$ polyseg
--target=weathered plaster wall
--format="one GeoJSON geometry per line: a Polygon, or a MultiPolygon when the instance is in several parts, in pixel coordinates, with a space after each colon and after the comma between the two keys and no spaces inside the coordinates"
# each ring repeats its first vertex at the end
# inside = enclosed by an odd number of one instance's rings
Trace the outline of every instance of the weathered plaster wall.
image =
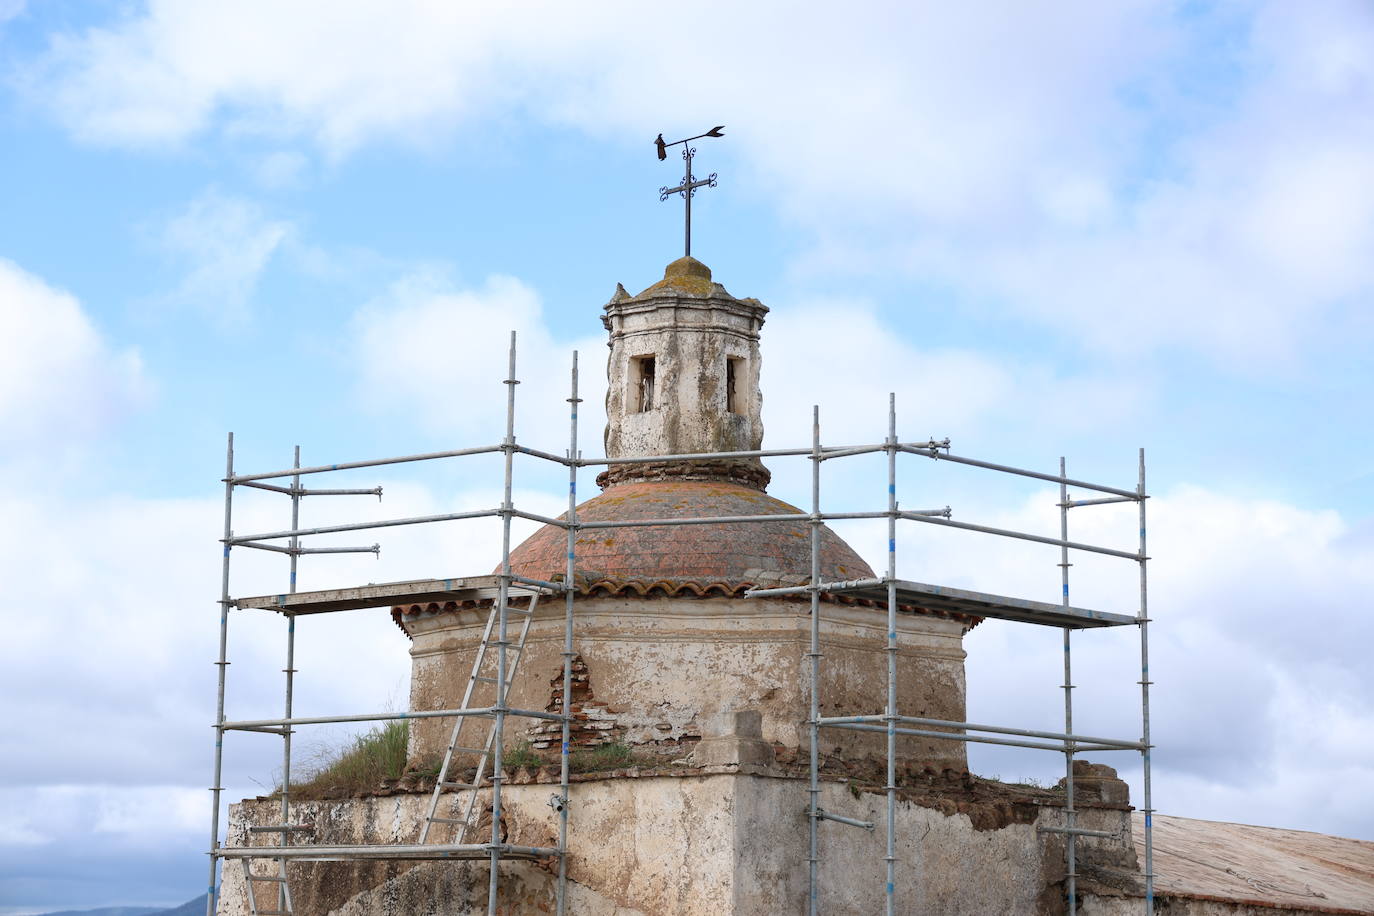
{"type": "Polygon", "coordinates": [[[737,300],[712,280],[708,267],[686,257],[668,266],[664,280],[635,297],[620,293],[607,305],[604,321],[609,334],[606,453],[610,457],[622,457],[751,450],[760,449],[763,435],[759,381],[759,332],[768,309],[754,299],[737,300]],[[639,371],[636,360],[652,356],[656,367],[652,408],[642,411],[639,371]],[[727,360],[735,360],[735,409],[727,410],[727,360]]]}
{"type": "MultiPolygon", "coordinates": [[[[570,913],[675,916],[804,912],[807,850],[806,781],[723,769],[719,772],[684,776],[619,777],[574,782],[569,837],[570,913]]],[[[952,802],[937,809],[899,800],[897,810],[899,867],[896,888],[901,913],[949,916],[985,916],[990,913],[1061,914],[1062,846],[1057,837],[1037,835],[1035,824],[959,813],[952,802]]],[[[298,915],[397,916],[424,913],[440,916],[486,912],[486,866],[454,863],[361,866],[301,863],[290,866],[298,915]]],[[[884,833],[823,822],[822,913],[867,914],[883,911],[884,833]]],[[[315,842],[395,842],[412,840],[425,804],[422,794],[300,804],[293,820],[316,824],[315,842]]],[[[507,839],[512,843],[548,845],[556,829],[556,817],[546,803],[554,785],[508,785],[505,795],[507,839]]],[[[537,863],[510,862],[503,865],[502,913],[551,913],[555,872],[537,863]]],[[[854,793],[843,782],[823,783],[823,808],[882,824],[886,802],[880,794],[854,793]]],[[[248,822],[270,823],[277,813],[275,801],[256,801],[231,808],[230,843],[245,842],[248,822]]],[[[230,865],[225,874],[220,916],[244,916],[248,910],[239,870],[230,865]]],[[[1099,848],[1107,861],[1133,867],[1134,857],[1125,841],[1082,840],[1082,857],[1091,861],[1099,848]]],[[[1079,823],[1127,836],[1126,812],[1115,809],[1086,809],[1079,823]]],[[[1039,810],[1040,822],[1061,823],[1062,811],[1051,806],[1039,810]]]]}
{"type": "MultiPolygon", "coordinates": [[[[577,647],[589,678],[590,696],[581,699],[585,727],[616,741],[660,749],[667,756],[680,756],[702,733],[704,723],[728,709],[758,709],[763,715],[763,738],[785,750],[803,746],[810,694],[803,659],[809,640],[809,607],[804,603],[770,599],[675,599],[597,598],[577,601],[577,647]]],[[[886,613],[872,608],[823,603],[822,714],[879,714],[886,703],[886,613]]],[[[965,693],[961,623],[904,613],[898,620],[898,701],[907,714],[963,721],[965,693]]],[[[451,708],[461,699],[485,622],[486,608],[444,612],[406,621],[414,637],[411,710],[451,708]]],[[[551,711],[561,690],[563,623],[561,606],[539,606],[510,696],[511,706],[551,711]]],[[[903,739],[902,756],[942,768],[965,769],[965,748],[961,742],[903,739]]],[[[417,762],[443,752],[452,724],[437,720],[413,720],[410,759],[417,762]]],[[[834,730],[826,735],[826,749],[857,755],[882,753],[884,737],[834,730]]],[[[480,746],[486,723],[474,721],[464,726],[463,745],[480,746]]],[[[513,719],[512,735],[534,736],[540,724],[513,719]]]]}

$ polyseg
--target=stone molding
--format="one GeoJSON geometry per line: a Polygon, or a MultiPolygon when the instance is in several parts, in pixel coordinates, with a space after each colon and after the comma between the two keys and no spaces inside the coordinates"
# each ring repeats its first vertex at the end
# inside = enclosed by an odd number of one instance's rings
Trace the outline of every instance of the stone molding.
{"type": "Polygon", "coordinates": [[[617,484],[671,480],[725,480],[759,490],[764,491],[771,480],[771,472],[760,463],[750,460],[737,460],[718,459],[651,462],[614,465],[597,475],[594,482],[604,490],[617,484]]]}

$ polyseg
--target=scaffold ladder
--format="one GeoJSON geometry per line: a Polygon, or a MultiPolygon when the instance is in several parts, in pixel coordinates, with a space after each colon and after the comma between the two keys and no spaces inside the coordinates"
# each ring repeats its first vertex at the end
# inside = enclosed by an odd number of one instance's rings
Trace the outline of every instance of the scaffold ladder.
{"type": "MultiPolygon", "coordinates": [[[[462,844],[473,824],[479,789],[484,785],[496,738],[496,728],[489,729],[482,747],[463,746],[460,741],[467,721],[480,716],[458,715],[434,787],[419,838],[421,844],[427,843],[433,824],[455,825],[451,843],[462,844]],[[438,807],[444,790],[467,790],[471,792],[462,817],[443,817],[438,815],[438,807]],[[476,772],[471,783],[449,781],[448,774],[455,754],[479,754],[476,772]]],[[[522,609],[506,604],[506,614],[521,614],[523,618],[515,644],[504,647],[513,657],[508,663],[505,684],[499,684],[497,678],[483,674],[488,652],[502,649],[493,642],[493,633],[497,632],[502,609],[499,600],[493,603],[463,696],[460,710],[473,709],[473,697],[480,685],[490,685],[494,690],[493,705],[506,697],[517,673],[538,601],[539,593],[531,593],[528,606],[522,609]]]]}
{"type": "Polygon", "coordinates": [[[253,872],[251,866],[252,858],[240,858],[244,876],[250,912],[253,916],[293,916],[294,912],[288,883],[285,859],[275,859],[278,869],[277,874],[258,874],[253,872]],[[277,889],[275,907],[270,909],[259,908],[257,901],[256,885],[269,884],[277,889]]]}

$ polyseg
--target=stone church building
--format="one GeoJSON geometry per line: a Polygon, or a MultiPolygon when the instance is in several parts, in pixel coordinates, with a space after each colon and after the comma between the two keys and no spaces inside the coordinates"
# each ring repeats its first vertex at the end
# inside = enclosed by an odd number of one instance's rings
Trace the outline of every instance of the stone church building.
{"type": "MultiPolygon", "coordinates": [[[[812,569],[811,527],[802,510],[769,491],[770,470],[757,458],[730,455],[763,448],[760,341],[768,309],[757,300],[730,295],[703,263],[685,257],[668,265],[663,279],[634,296],[619,286],[602,314],[609,341],[605,455],[638,462],[612,465],[597,478],[600,493],[576,507],[578,522],[779,515],[778,521],[580,529],[575,546],[575,648],[571,684],[563,681],[564,621],[561,597],[535,605],[508,699],[512,707],[576,715],[571,744],[587,765],[573,776],[567,844],[567,912],[579,916],[710,916],[807,913],[810,600],[804,595],[746,598],[749,589],[874,578],[873,567],[829,527],[820,528],[819,570],[812,569]],[[661,455],[701,456],[654,462],[661,455]]],[[[1064,826],[1063,790],[1004,784],[970,774],[963,741],[903,737],[897,754],[896,900],[911,914],[1059,914],[1065,912],[1065,836],[1044,829],[1064,826]]],[[[1172,916],[1278,916],[1282,914],[1374,914],[1374,844],[1311,834],[1155,816],[1155,912],[1172,916]]],[[[882,914],[885,895],[885,734],[827,732],[821,754],[820,806],[860,824],[823,822],[817,912],[828,914],[882,914]]],[[[291,863],[294,913],[347,916],[487,913],[488,873],[485,862],[291,863]]],[[[1079,760],[1076,766],[1077,826],[1101,834],[1077,838],[1078,908],[1093,916],[1142,913],[1144,906],[1142,823],[1112,768],[1079,760]]],[[[315,843],[412,843],[425,814],[452,722],[411,719],[408,774],[356,797],[295,801],[296,816],[312,824],[315,843]]],[[[491,609],[490,601],[407,603],[392,612],[413,657],[409,707],[415,711],[454,708],[464,693],[491,609]]],[[[964,638],[980,619],[910,604],[897,615],[898,706],[906,715],[965,721],[964,638]]],[[[868,600],[823,594],[818,619],[825,650],[821,713],[884,711],[887,685],[888,610],[868,600]]],[[[533,847],[555,845],[560,727],[555,721],[507,720],[502,820],[507,842],[533,847]]],[[[553,913],[557,867],[544,860],[501,864],[500,912],[553,913]]],[[[548,525],[511,550],[511,572],[531,580],[564,581],[567,531],[548,525]]],[[[276,801],[265,797],[233,806],[230,839],[257,843],[250,826],[276,823],[276,801]]],[[[219,913],[248,914],[247,891],[237,870],[225,868],[219,913]]],[[[444,810],[455,810],[474,790],[444,792],[444,810]]],[[[461,748],[454,753],[454,772],[477,765],[461,748]]]]}

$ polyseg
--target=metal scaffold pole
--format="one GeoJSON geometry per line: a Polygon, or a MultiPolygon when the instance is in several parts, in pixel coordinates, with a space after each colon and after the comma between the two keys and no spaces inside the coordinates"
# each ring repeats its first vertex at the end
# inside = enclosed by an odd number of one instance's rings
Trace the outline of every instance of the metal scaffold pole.
{"type": "Polygon", "coordinates": [[[1151,773],[1150,686],[1148,627],[1148,596],[1146,518],[1146,469],[1144,448],[1139,448],[1138,472],[1139,552],[1139,580],[1140,590],[1139,619],[1141,652],[1142,764],[1142,776],[1145,852],[1145,889],[1144,912],[1149,916],[1154,913],[1153,816],[1151,773]]]}
{"type": "Polygon", "coordinates": [[[560,753],[560,791],[557,805],[559,817],[559,867],[556,908],[558,916],[566,914],[566,890],[568,863],[568,850],[567,846],[570,786],[570,750],[572,711],[572,665],[574,654],[574,621],[577,499],[578,458],[578,406],[581,401],[578,395],[578,354],[574,350],[572,363],[569,402],[570,408],[569,481],[567,521],[567,552],[564,584],[565,593],[564,644],[562,655],[563,690],[560,753]]]}
{"type": "Polygon", "coordinates": [[[211,837],[207,905],[207,916],[214,916],[218,897],[218,882],[219,816],[222,792],[223,741],[224,737],[228,618],[230,607],[230,545],[226,542],[232,535],[232,509],[234,453],[234,437],[231,431],[227,436],[225,485],[224,538],[221,579],[220,618],[217,670],[217,697],[215,731],[214,776],[211,789],[212,795],[211,837]]]}
{"type": "MultiPolygon", "coordinates": [[[[1070,739],[1065,741],[1065,822],[1069,832],[1065,835],[1066,851],[1066,883],[1069,916],[1076,913],[1077,894],[1076,876],[1076,821],[1074,767],[1075,745],[1070,739]]],[[[1066,626],[1063,630],[1064,698],[1064,733],[1073,735],[1073,715],[1071,649],[1071,628],[1066,626]]],[[[1067,491],[1065,458],[1060,456],[1060,514],[1061,540],[1068,543],[1068,512],[1070,505],[1067,491]]],[[[1068,546],[1062,546],[1060,563],[1063,607],[1070,608],[1069,565],[1068,546]]]]}
{"type": "Polygon", "coordinates": [[[808,676],[810,680],[809,715],[809,793],[808,916],[818,916],[819,874],[819,834],[820,807],[819,760],[820,680],[819,671],[821,661],[819,607],[821,514],[820,501],[820,477],[821,459],[819,413],[819,406],[813,406],[812,479],[812,509],[810,522],[811,554],[810,587],[810,635],[808,676]]]}
{"type": "Polygon", "coordinates": [[[502,556],[498,598],[498,621],[496,702],[493,707],[492,763],[490,779],[492,787],[492,812],[488,909],[489,916],[497,916],[501,846],[504,840],[501,829],[501,796],[504,779],[502,765],[505,716],[507,712],[507,693],[509,592],[512,574],[510,561],[513,478],[513,465],[515,450],[514,426],[516,377],[516,333],[512,331],[510,337],[508,378],[504,381],[507,386],[506,434],[503,442],[504,462],[504,478],[502,508],[502,556]]]}
{"type": "Polygon", "coordinates": [[[897,698],[897,597],[896,532],[898,504],[896,497],[896,465],[898,440],[896,434],[895,393],[890,393],[889,401],[887,451],[888,484],[887,489],[888,515],[887,532],[888,536],[886,658],[887,666],[886,733],[886,840],[885,855],[886,867],[885,908],[886,916],[895,916],[896,834],[896,740],[898,721],[897,698]]]}
{"type": "MultiPolygon", "coordinates": [[[[296,625],[296,615],[287,615],[284,718],[289,719],[293,717],[294,660],[296,625]]],[[[290,823],[292,729],[285,725],[282,730],[283,744],[283,766],[281,808],[281,825],[285,829],[290,823]]],[[[290,541],[288,593],[293,594],[297,591],[298,584],[299,538],[293,536],[290,541]]],[[[292,478],[291,509],[291,526],[293,530],[299,529],[301,491],[299,475],[292,478]]],[[[284,911],[288,909],[288,888],[283,881],[278,892],[278,909],[284,911]]],[[[279,842],[283,846],[291,845],[292,831],[283,829],[279,842]]],[[[294,447],[294,467],[300,467],[300,445],[294,447]]],[[[283,870],[285,866],[284,860],[280,864],[283,870]]]]}

